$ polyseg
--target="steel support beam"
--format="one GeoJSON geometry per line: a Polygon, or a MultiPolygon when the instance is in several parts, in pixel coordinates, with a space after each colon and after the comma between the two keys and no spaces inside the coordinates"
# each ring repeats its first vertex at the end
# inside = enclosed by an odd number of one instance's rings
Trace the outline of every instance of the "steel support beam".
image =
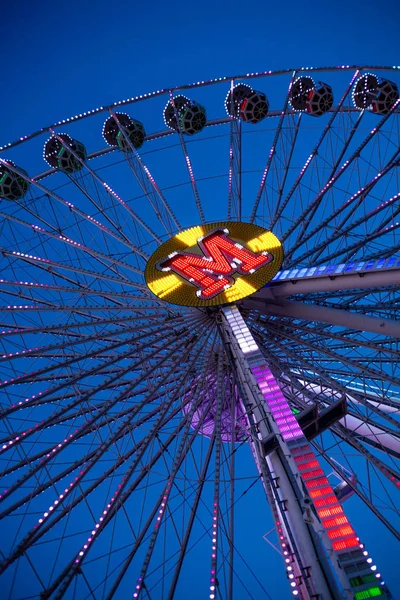
{"type": "Polygon", "coordinates": [[[333,325],[340,326],[354,330],[368,331],[368,332],[400,338],[400,321],[379,318],[361,314],[355,312],[302,303],[303,302],[285,300],[267,301],[254,295],[243,301],[243,307],[247,309],[254,309],[263,314],[307,320],[315,322],[321,322],[333,325]]]}
{"type": "MultiPolygon", "coordinates": [[[[309,600],[316,597],[326,600],[342,597],[332,573],[332,565],[328,563],[319,537],[325,535],[320,524],[315,519],[311,525],[304,517],[308,497],[291,453],[266,403],[262,392],[253,374],[249,360],[244,354],[237,337],[239,335],[232,327],[237,327],[229,316],[235,311],[234,319],[242,320],[236,308],[226,308],[222,322],[222,332],[226,345],[230,349],[250,426],[255,430],[256,436],[253,442],[256,463],[267,487],[271,485],[274,492],[274,499],[268,498],[273,505],[272,510],[277,512],[279,519],[296,557],[296,561],[303,577],[302,598],[309,600]],[[264,451],[264,442],[268,442],[272,435],[276,446],[268,453],[264,451]]],[[[265,362],[243,321],[242,335],[248,336],[252,360],[265,362]]],[[[341,581],[342,589],[347,590],[348,581],[341,581]]],[[[346,590],[344,597],[351,598],[346,590]]],[[[340,580],[341,573],[339,568],[337,575],[340,580]]]]}
{"type": "Polygon", "coordinates": [[[315,277],[316,278],[295,278],[283,281],[272,282],[269,287],[265,287],[258,291],[254,296],[266,299],[275,298],[288,297],[295,294],[308,294],[322,292],[332,292],[353,289],[362,289],[400,285],[400,269],[388,269],[383,271],[365,272],[315,277]]]}

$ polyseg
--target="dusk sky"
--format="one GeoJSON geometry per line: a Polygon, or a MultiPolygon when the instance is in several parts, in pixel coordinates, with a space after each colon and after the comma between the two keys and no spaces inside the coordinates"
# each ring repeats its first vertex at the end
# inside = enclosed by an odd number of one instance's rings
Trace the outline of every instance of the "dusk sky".
{"type": "MultiPolygon", "coordinates": [[[[0,146],[60,120],[94,108],[162,88],[225,76],[304,66],[371,65],[400,65],[399,40],[400,5],[397,0],[389,0],[385,3],[349,0],[345,2],[251,2],[197,1],[174,3],[155,0],[147,2],[70,0],[66,3],[43,1],[14,0],[3,4],[1,11],[2,35],[2,59],[0,101],[0,146]]],[[[236,539],[238,547],[242,544],[246,561],[251,560],[255,571],[262,573],[267,567],[271,575],[267,589],[271,600],[291,599],[280,556],[261,538],[273,524],[260,485],[260,490],[249,489],[249,510],[247,522],[239,524],[236,539]],[[258,521],[264,510],[268,513],[265,522],[258,521]],[[250,504],[254,503],[254,517],[250,504]]],[[[352,498],[346,506],[357,530],[363,532],[367,546],[385,576],[394,595],[400,597],[400,582],[396,567],[396,543],[387,531],[375,536],[376,520],[357,498],[352,498]]],[[[15,152],[20,165],[33,175],[47,168],[40,155],[24,157],[22,147],[15,152]]],[[[194,588],[188,596],[176,596],[176,600],[199,599],[204,595],[194,588]]],[[[243,459],[242,473],[253,467],[249,452],[243,459]]],[[[196,215],[187,211],[184,216],[185,224],[196,225],[196,215]]],[[[88,135],[93,150],[105,146],[100,137],[96,140],[88,135]]],[[[160,174],[171,178],[168,161],[161,166],[160,174]]],[[[29,586],[25,581],[18,592],[29,598],[29,586]]],[[[268,597],[255,586],[254,600],[268,597]]],[[[17,600],[21,597],[16,592],[10,599],[17,600]]],[[[260,89],[266,86],[265,80],[261,80],[260,89]]],[[[144,116],[147,108],[140,108],[144,116]]],[[[243,483],[241,491],[249,487],[243,483]]],[[[193,585],[188,577],[187,586],[193,585]]]]}

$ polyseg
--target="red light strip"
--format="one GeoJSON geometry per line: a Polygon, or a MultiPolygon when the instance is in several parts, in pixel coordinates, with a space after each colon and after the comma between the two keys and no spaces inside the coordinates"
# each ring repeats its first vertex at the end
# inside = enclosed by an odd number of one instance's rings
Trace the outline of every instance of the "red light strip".
{"type": "MultiPolygon", "coordinates": [[[[318,511],[319,517],[330,517],[339,514],[343,515],[343,509],[336,497],[312,448],[306,440],[294,416],[291,412],[288,402],[282,393],[275,379],[267,365],[260,365],[252,368],[253,373],[276,422],[284,438],[287,442],[300,473],[312,499],[320,498],[330,507],[318,511]],[[302,445],[295,447],[296,441],[302,445]],[[303,444],[301,438],[305,439],[303,444]]],[[[338,524],[335,519],[329,519],[321,522],[330,538],[335,540],[334,547],[337,541],[346,541],[346,548],[359,546],[353,528],[349,525],[337,528],[338,524]]]]}
{"type": "Polygon", "coordinates": [[[183,252],[174,254],[157,264],[158,269],[164,271],[173,271],[198,287],[197,295],[204,299],[210,299],[233,285],[232,275],[236,273],[243,274],[252,274],[262,267],[270,263],[273,259],[272,255],[268,253],[257,254],[237,243],[228,237],[229,231],[225,229],[216,229],[197,241],[203,253],[203,257],[193,253],[183,252]]]}

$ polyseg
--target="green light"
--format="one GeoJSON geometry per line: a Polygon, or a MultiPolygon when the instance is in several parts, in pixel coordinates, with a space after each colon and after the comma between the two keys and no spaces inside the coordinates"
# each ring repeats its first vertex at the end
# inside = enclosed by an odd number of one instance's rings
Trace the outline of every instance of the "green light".
{"type": "Polygon", "coordinates": [[[300,410],[296,408],[292,407],[291,408],[292,413],[296,415],[300,413],[300,410]]]}
{"type": "Polygon", "coordinates": [[[364,600],[382,595],[382,591],[380,587],[376,586],[362,591],[356,592],[354,596],[354,600],[364,600]]]}
{"type": "Polygon", "coordinates": [[[376,581],[376,575],[372,573],[360,576],[355,577],[350,579],[350,583],[352,587],[356,587],[367,583],[375,583],[376,581]]]}
{"type": "Polygon", "coordinates": [[[363,583],[375,583],[376,581],[376,576],[372,573],[373,574],[363,575],[362,578],[363,583]]]}

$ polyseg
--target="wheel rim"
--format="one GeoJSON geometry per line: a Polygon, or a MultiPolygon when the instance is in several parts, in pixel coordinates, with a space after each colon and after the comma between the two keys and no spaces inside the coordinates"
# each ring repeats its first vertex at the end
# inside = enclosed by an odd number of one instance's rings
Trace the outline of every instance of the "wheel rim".
{"type": "MultiPolygon", "coordinates": [[[[237,393],[219,333],[217,313],[172,306],[153,297],[142,276],[148,257],[167,238],[186,227],[223,219],[250,221],[272,229],[285,246],[285,270],[346,264],[374,262],[398,258],[398,175],[400,136],[398,104],[383,115],[355,109],[351,93],[360,76],[370,71],[391,82],[399,79],[395,69],[368,67],[311,70],[314,81],[327,81],[335,96],[333,108],[319,119],[290,108],[290,86],[306,69],[234,77],[157,92],[56,124],[3,149],[0,158],[15,161],[6,165],[25,191],[30,159],[36,166],[40,145],[65,133],[90,147],[88,162],[73,155],[70,172],[42,171],[32,179],[26,196],[1,201],[2,297],[2,359],[4,491],[1,498],[0,513],[10,528],[10,539],[2,551],[9,596],[23,597],[21,578],[29,569],[37,595],[51,596],[131,593],[145,563],[148,592],[168,597],[176,579],[178,591],[189,584],[183,550],[185,534],[193,556],[205,554],[203,589],[208,593],[213,497],[226,498],[217,595],[268,593],[268,581],[255,572],[233,538],[237,498],[258,480],[257,471],[248,474],[250,456],[240,464],[237,443],[196,435],[195,402],[206,402],[207,381],[221,369],[225,372],[227,400],[237,393]],[[182,92],[210,112],[207,127],[193,139],[179,131],[156,129],[166,103],[182,92]],[[145,124],[148,142],[138,150],[122,151],[101,147],[101,124],[122,109],[145,124]],[[256,126],[223,114],[223,99],[241,81],[268,95],[269,117],[256,126]],[[152,534],[165,494],[169,506],[153,548],[152,534]],[[51,566],[37,566],[43,551],[51,566]],[[245,582],[238,565],[245,560],[245,582]],[[136,522],[128,516],[141,508],[136,522]],[[200,487],[202,473],[208,483],[200,487]],[[151,466],[142,474],[143,463],[151,466]]],[[[398,342],[390,323],[388,335],[326,321],[329,310],[371,317],[370,324],[396,320],[398,283],[382,279],[371,286],[290,294],[290,305],[259,310],[245,300],[241,310],[293,407],[302,411],[311,400],[326,408],[332,396],[347,399],[349,414],[313,443],[328,467],[335,468],[335,460],[359,476],[354,498],[367,505],[383,527],[398,535],[399,514],[392,496],[398,481],[398,342]]]]}

